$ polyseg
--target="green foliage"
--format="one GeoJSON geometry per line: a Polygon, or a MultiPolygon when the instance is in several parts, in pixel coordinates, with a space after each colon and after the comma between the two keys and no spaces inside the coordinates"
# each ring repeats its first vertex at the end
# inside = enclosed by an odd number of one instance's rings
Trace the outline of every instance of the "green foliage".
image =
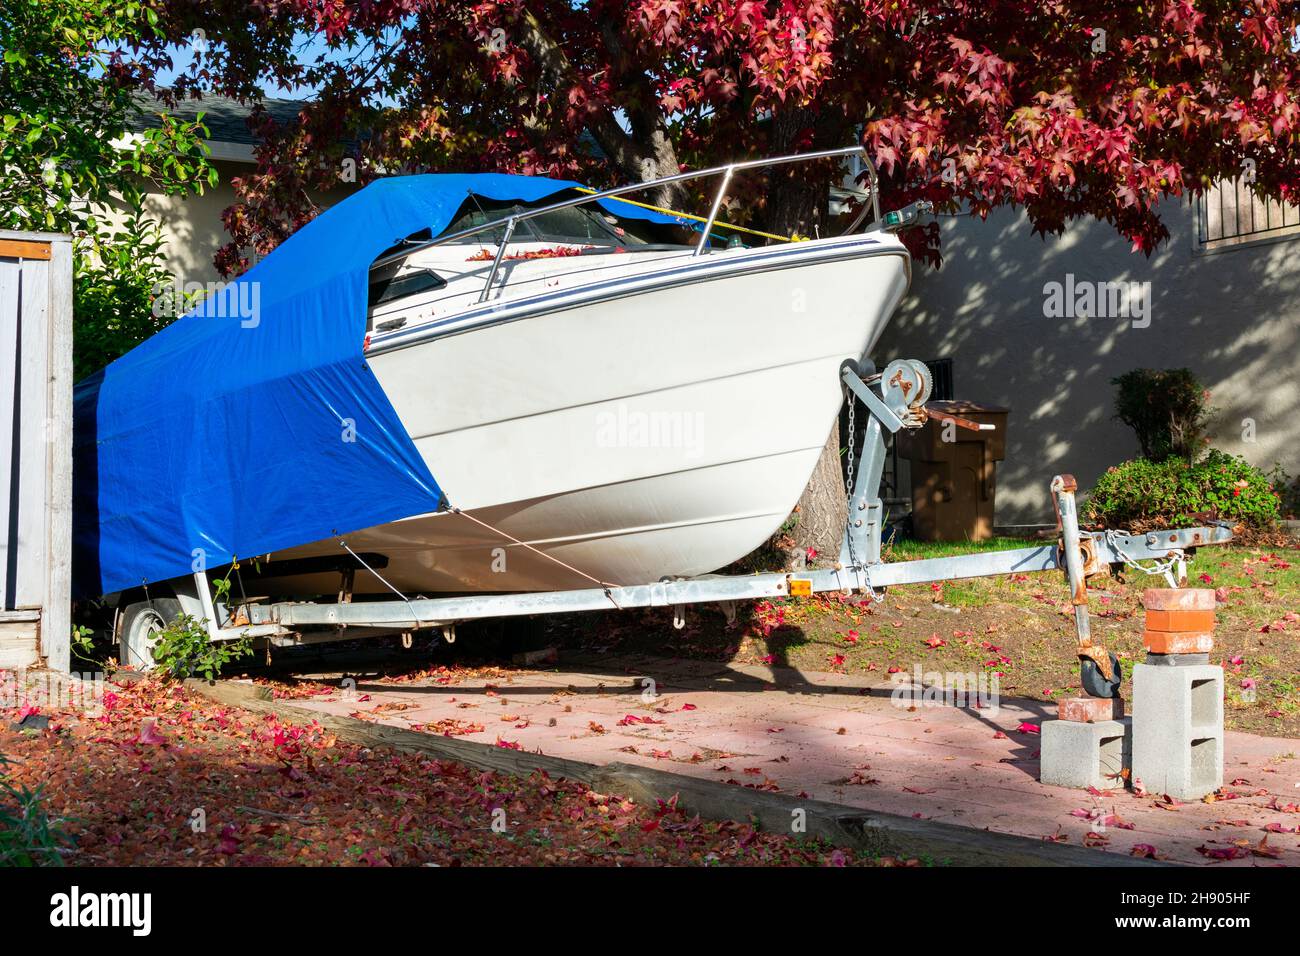
{"type": "Polygon", "coordinates": [[[31,789],[24,785],[14,785],[3,772],[4,765],[10,762],[0,754],[0,867],[63,866],[59,848],[71,842],[56,820],[51,819],[45,806],[41,787],[31,789]]]}
{"type": "Polygon", "coordinates": [[[114,56],[156,35],[156,12],[146,5],[99,0],[7,0],[0,8],[0,105],[0,170],[0,228],[76,232],[109,208],[140,209],[145,190],[182,196],[216,183],[216,171],[208,161],[202,140],[208,133],[200,122],[182,123],[160,113],[160,126],[141,132],[130,132],[127,120],[141,110],[133,94],[148,66],[114,56]]]}
{"type": "Polygon", "coordinates": [[[178,680],[198,676],[214,681],[225,665],[252,653],[252,640],[247,635],[235,641],[211,642],[205,624],[188,615],[182,615],[158,633],[158,641],[152,652],[160,674],[167,678],[178,680]]]}
{"type": "Polygon", "coordinates": [[[1177,457],[1190,464],[1197,460],[1208,443],[1205,432],[1214,412],[1208,405],[1209,393],[1188,368],[1158,370],[1138,368],[1111,380],[1117,387],[1115,418],[1130,426],[1136,433],[1142,457],[1154,461],[1177,457]]]}
{"type": "Polygon", "coordinates": [[[1140,458],[1109,468],[1087,495],[1081,511],[1086,522],[1136,531],[1197,523],[1199,514],[1216,514],[1220,519],[1259,528],[1272,526],[1279,518],[1279,497],[1273,489],[1268,475],[1242,458],[1212,449],[1203,460],[1191,465],[1177,457],[1159,461],[1140,458]]]}
{"type": "Polygon", "coordinates": [[[76,239],[74,262],[74,373],[78,380],[102,368],[166,325],[195,304],[177,293],[171,272],[166,268],[159,223],[135,212],[117,229],[102,228],[93,223],[76,239]]]}
{"type": "Polygon", "coordinates": [[[1296,478],[1287,473],[1280,463],[1275,462],[1273,468],[1267,473],[1268,477],[1280,499],[1280,510],[1283,517],[1295,517],[1300,514],[1300,478],[1296,478]]]}
{"type": "Polygon", "coordinates": [[[157,128],[131,131],[131,120],[143,111],[136,90],[158,64],[117,57],[156,37],[157,12],[147,5],[106,0],[7,0],[0,8],[0,199],[0,229],[70,232],[75,236],[74,368],[78,378],[94,372],[161,327],[152,310],[152,290],[172,279],[164,266],[158,225],[143,218],[145,193],[184,196],[217,184],[218,177],[202,141],[209,133],[200,121],[182,123],[159,111],[157,128]]]}
{"type": "Polygon", "coordinates": [[[103,665],[102,661],[94,656],[95,650],[93,638],[94,632],[92,628],[80,625],[74,625],[71,630],[70,641],[70,651],[73,656],[99,668],[103,665]]]}

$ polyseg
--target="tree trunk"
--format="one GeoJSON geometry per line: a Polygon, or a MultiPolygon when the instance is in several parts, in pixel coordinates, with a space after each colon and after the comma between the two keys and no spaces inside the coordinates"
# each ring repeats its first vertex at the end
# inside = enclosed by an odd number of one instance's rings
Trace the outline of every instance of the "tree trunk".
{"type": "Polygon", "coordinates": [[[837,419],[796,508],[797,519],[790,536],[794,539],[795,557],[806,556],[810,561],[823,564],[837,561],[848,515],[839,422],[837,419]]]}
{"type": "MultiPolygon", "coordinates": [[[[848,512],[840,423],[838,417],[831,430],[818,462],[797,506],[796,521],[790,535],[794,539],[795,557],[806,555],[810,548],[819,564],[837,561],[848,512]]],[[[824,234],[828,215],[830,178],[809,164],[792,164],[773,168],[768,193],[768,221],[770,230],[778,234],[816,237],[824,234]]],[[[824,148],[840,134],[834,119],[801,106],[778,111],[773,118],[773,156],[824,148]]]]}
{"type": "MultiPolygon", "coordinates": [[[[773,167],[770,172],[766,217],[772,231],[781,235],[820,236],[826,227],[829,199],[829,170],[820,164],[799,163],[773,167]]],[[[803,107],[789,107],[776,113],[772,119],[772,155],[782,155],[824,148],[823,143],[833,135],[817,113],[803,107]]]]}

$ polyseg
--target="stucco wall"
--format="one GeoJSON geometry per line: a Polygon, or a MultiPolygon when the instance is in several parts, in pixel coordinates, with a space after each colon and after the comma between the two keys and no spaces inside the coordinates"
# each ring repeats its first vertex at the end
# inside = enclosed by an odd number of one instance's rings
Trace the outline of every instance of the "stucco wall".
{"type": "Polygon", "coordinates": [[[1172,237],[1151,259],[1129,251],[1129,244],[1103,223],[1076,224],[1058,238],[1036,238],[1024,217],[1005,210],[984,221],[967,217],[942,219],[944,265],[939,272],[917,265],[911,291],[876,350],[877,365],[893,357],[953,358],[956,397],[1011,406],[1007,455],[998,472],[997,521],[1003,524],[1051,522],[1048,482],[1054,473],[1073,472],[1084,489],[1108,466],[1137,454],[1132,430],[1113,420],[1113,377],[1135,367],[1189,367],[1203,380],[1220,412],[1211,432],[1215,445],[1267,468],[1279,461],[1293,475],[1300,471],[1300,238],[1200,255],[1192,251],[1193,213],[1187,205],[1170,203],[1161,211],[1172,237]],[[1045,318],[1045,282],[1065,282],[1069,272],[1079,281],[1150,281],[1151,320],[1148,328],[1134,328],[1127,318],[1045,318]],[[1244,441],[1242,421],[1255,421],[1255,441],[1244,441]]]}
{"type": "Polygon", "coordinates": [[[213,264],[213,255],[229,238],[223,227],[221,212],[235,202],[235,194],[230,182],[231,178],[246,173],[252,169],[250,165],[225,162],[213,162],[221,179],[216,187],[206,189],[204,194],[181,197],[152,194],[146,198],[146,214],[161,222],[168,268],[183,281],[207,282],[221,279],[213,264]]]}
{"type": "MultiPolygon", "coordinates": [[[[230,239],[222,223],[221,213],[237,200],[230,179],[252,172],[254,166],[244,163],[216,160],[212,162],[220,177],[218,185],[206,189],[203,195],[179,197],[153,193],[146,197],[145,214],[162,225],[167,268],[183,282],[199,282],[220,281],[221,277],[213,265],[213,258],[217,250],[230,239]]],[[[315,193],[312,197],[317,204],[327,207],[343,199],[358,187],[348,184],[341,185],[328,193],[315,193]]]]}

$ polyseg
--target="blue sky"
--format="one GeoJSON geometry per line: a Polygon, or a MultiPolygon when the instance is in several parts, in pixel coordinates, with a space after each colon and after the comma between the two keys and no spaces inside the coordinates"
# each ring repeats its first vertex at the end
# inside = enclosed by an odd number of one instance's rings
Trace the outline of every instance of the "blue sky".
{"type": "MultiPolygon", "coordinates": [[[[320,34],[301,34],[295,51],[299,61],[305,63],[315,62],[319,56],[334,62],[345,62],[356,56],[357,48],[353,47],[331,49],[320,34]]],[[[194,63],[196,45],[204,38],[196,36],[191,43],[171,47],[168,52],[173,62],[173,69],[160,71],[157,78],[160,85],[170,85],[194,63]]],[[[265,77],[259,85],[265,95],[271,97],[293,99],[310,99],[316,91],[314,87],[300,86],[285,90],[265,77]]],[[[394,101],[386,99],[384,105],[394,105],[394,101]]]]}

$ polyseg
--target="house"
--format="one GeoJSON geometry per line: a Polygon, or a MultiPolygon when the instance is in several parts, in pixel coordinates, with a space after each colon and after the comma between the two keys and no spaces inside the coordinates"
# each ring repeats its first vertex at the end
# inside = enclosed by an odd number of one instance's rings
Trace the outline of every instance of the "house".
{"type": "Polygon", "coordinates": [[[1113,419],[1113,377],[1135,368],[1190,368],[1206,386],[1219,413],[1209,432],[1214,446],[1242,456],[1267,471],[1278,463],[1292,476],[1300,470],[1300,209],[1256,201],[1242,183],[1228,183],[1191,202],[1167,201],[1160,211],[1172,237],[1149,258],[1129,250],[1129,243],[1103,222],[1077,222],[1059,237],[1037,238],[1024,214],[1002,208],[983,221],[972,217],[941,218],[943,266],[937,271],[917,265],[911,291],[877,349],[878,359],[906,356],[941,361],[958,398],[1009,406],[1008,448],[997,475],[997,524],[1005,526],[1055,523],[1047,484],[1055,473],[1073,473],[1084,490],[1110,466],[1138,454],[1133,431],[1113,419]]]}
{"type": "MultiPolygon", "coordinates": [[[[180,120],[192,121],[201,113],[211,136],[205,141],[220,178],[218,186],[206,188],[203,194],[183,197],[149,194],[144,207],[147,215],[161,223],[168,268],[185,282],[207,282],[221,279],[212,262],[216,251],[229,240],[221,219],[222,211],[237,201],[231,179],[255,170],[254,150],[258,140],[247,124],[252,108],[228,97],[207,93],[200,99],[183,100],[173,109],[146,95],[139,96],[142,109],[131,117],[128,126],[133,133],[160,125],[159,112],[166,112],[180,120]]],[[[278,124],[296,123],[302,103],[297,100],[264,98],[263,107],[278,124]]],[[[357,188],[344,182],[327,196],[313,197],[323,206],[330,205],[357,188]]]]}

